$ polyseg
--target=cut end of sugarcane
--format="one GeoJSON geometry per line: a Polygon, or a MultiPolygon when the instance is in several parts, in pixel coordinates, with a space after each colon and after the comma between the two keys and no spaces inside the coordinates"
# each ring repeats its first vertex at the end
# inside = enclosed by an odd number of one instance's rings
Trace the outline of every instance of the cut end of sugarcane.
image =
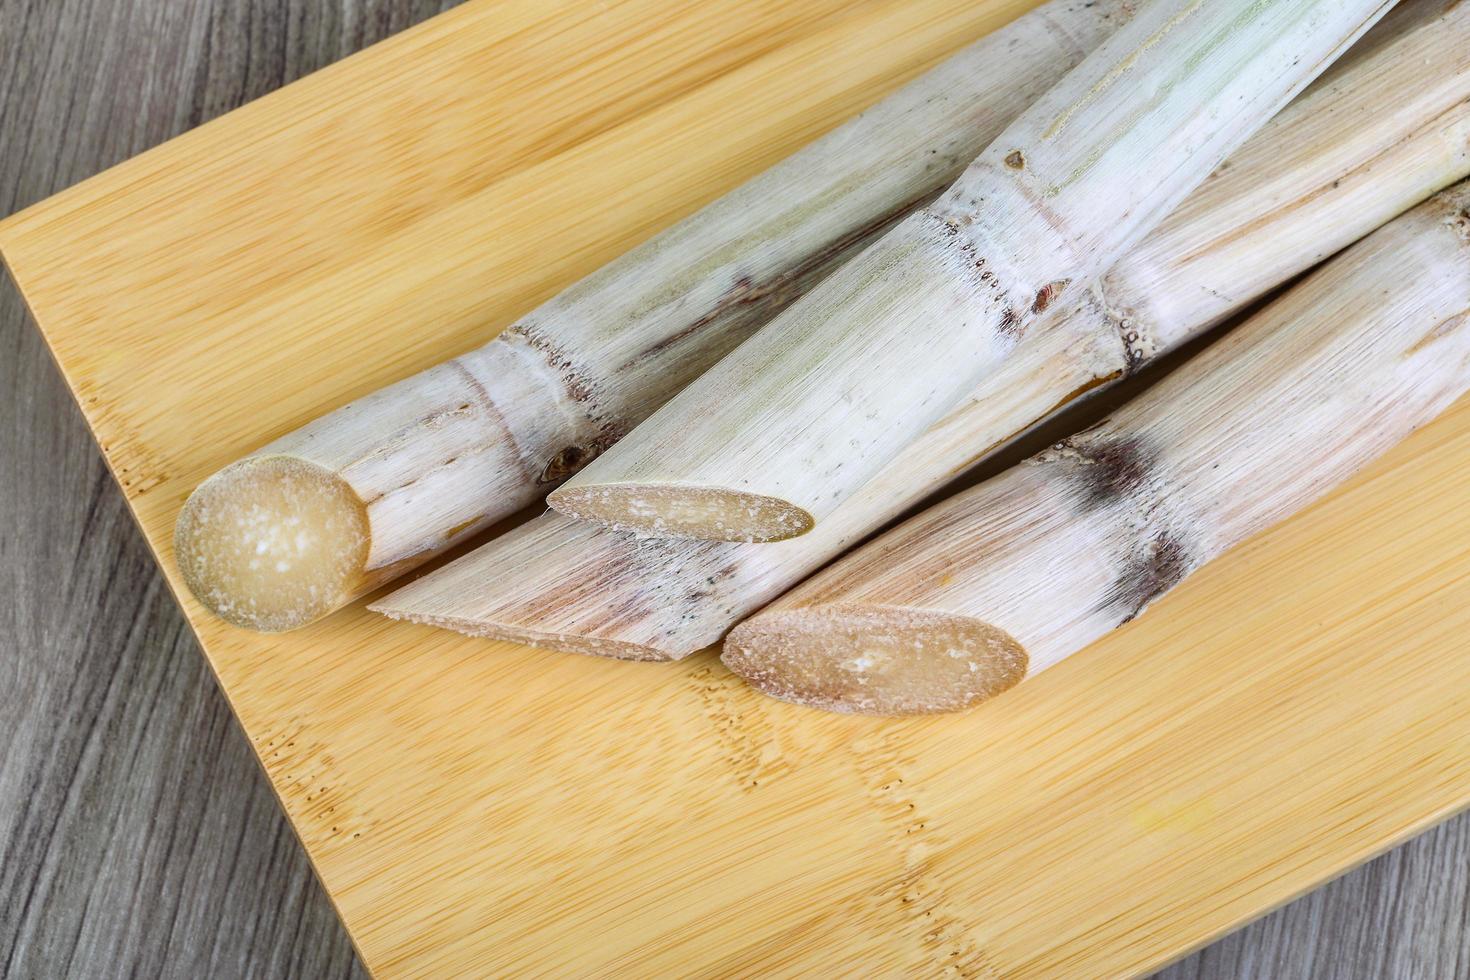
{"type": "Polygon", "coordinates": [[[553,492],[547,500],[553,509],[569,517],[644,536],[754,543],[781,541],[810,531],[816,523],[809,511],[777,498],[724,488],[662,484],[619,484],[570,485],[553,492]]]}
{"type": "Polygon", "coordinates": [[[227,467],[198,487],[185,504],[175,527],[176,559],[190,590],[213,613],[231,623],[264,632],[280,632],[303,626],[337,609],[358,595],[365,584],[364,568],[371,542],[364,504],[343,479],[327,469],[291,456],[250,457],[227,467]]]}
{"type": "Polygon", "coordinates": [[[722,660],[730,669],[762,693],[781,700],[834,712],[890,716],[953,712],[974,706],[1020,683],[1027,671],[1028,657],[1023,647],[1006,632],[971,617],[898,607],[845,605],[767,612],[737,627],[726,640],[722,660]]]}
{"type": "Polygon", "coordinates": [[[369,610],[393,619],[453,631],[472,637],[513,643],[575,654],[628,661],[651,662],[666,662],[681,658],[677,655],[654,647],[623,641],[605,639],[590,635],[561,633],[526,629],[477,619],[429,614],[395,604],[396,593],[369,606],[369,610]]]}

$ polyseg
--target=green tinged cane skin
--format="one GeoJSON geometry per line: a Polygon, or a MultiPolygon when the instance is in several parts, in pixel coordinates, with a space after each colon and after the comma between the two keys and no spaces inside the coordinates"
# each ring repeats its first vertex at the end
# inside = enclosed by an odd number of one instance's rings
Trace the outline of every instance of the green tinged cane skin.
{"type": "Polygon", "coordinates": [[[935,202],[920,209],[794,304],[548,498],[565,515],[647,535],[772,542],[805,533],[829,515],[1018,350],[1049,309],[1070,303],[1182,201],[1220,162],[1389,9],[1386,0],[1257,0],[1251,3],[1154,0],[1013,122],[935,202]]]}

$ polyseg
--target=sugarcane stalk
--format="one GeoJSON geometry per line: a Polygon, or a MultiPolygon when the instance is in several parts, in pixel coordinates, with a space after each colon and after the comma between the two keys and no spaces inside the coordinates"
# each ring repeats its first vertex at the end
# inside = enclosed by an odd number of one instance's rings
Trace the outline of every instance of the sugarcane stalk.
{"type": "Polygon", "coordinates": [[[1233,150],[1392,5],[1388,0],[1257,0],[1251,3],[1153,0],[1005,130],[936,202],[920,209],[785,311],[547,499],[565,515],[646,534],[734,541],[775,541],[809,532],[1018,350],[1046,309],[1070,301],[1166,215],[1233,150]]]}
{"type": "Polygon", "coordinates": [[[1309,504],[1448,407],[1470,387],[1470,184],[1461,183],[1367,237],[1160,384],[1099,425],[1069,438],[1018,467],[932,508],[823,572],[729,634],[723,657],[730,668],[768,695],[835,711],[904,714],[957,710],[984,700],[1057,663],[1138,615],[1202,564],[1309,504]]]}
{"type": "Polygon", "coordinates": [[[1132,13],[1128,0],[1054,0],[972,45],[817,142],[583,280],[515,323],[488,345],[353,402],[271,443],[202,484],[184,507],[176,531],[176,558],[190,588],[212,611],[236,624],[262,630],[284,630],[310,623],[534,502],[603,450],[857,249],[947,186],[1003,127],[1132,13]]]}
{"type": "Polygon", "coordinates": [[[1087,392],[1101,391],[1141,366],[1203,333],[1206,328],[1470,172],[1470,47],[1470,3],[1445,11],[1439,0],[1412,0],[1369,34],[1357,48],[1266,126],[1097,285],[1085,306],[1040,335],[1030,357],[1012,361],[809,534],[767,545],[640,537],[549,513],[380,600],[372,608],[390,616],[489,637],[625,659],[676,660],[720,640],[732,626],[986,458],[989,451],[1087,392]]]}

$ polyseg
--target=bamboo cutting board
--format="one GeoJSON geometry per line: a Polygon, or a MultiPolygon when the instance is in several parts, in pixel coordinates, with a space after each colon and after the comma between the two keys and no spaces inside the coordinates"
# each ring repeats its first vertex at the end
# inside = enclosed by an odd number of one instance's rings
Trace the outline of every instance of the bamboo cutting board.
{"type": "MultiPolygon", "coordinates": [[[[894,721],[827,716],[750,695],[707,653],[677,665],[613,663],[468,639],[347,610],[302,632],[267,638],[224,626],[180,595],[207,656],[370,969],[379,976],[841,974],[1055,977],[1122,975],[1154,968],[1470,803],[1470,402],[1464,403],[1321,504],[1200,572],[1137,622],[1009,695],[964,716],[894,721]]],[[[172,584],[171,525],[186,495],[207,473],[327,409],[476,344],[570,281],[779,158],[934,61],[1031,5],[1025,0],[474,1],[0,223],[0,248],[172,584]]]]}

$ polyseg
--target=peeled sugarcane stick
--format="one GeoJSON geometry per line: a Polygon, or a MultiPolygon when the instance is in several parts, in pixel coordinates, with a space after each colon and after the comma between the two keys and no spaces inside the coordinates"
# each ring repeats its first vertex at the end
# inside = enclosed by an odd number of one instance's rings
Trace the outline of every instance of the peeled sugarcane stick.
{"type": "Polygon", "coordinates": [[[977,703],[1056,663],[1137,615],[1202,564],[1310,503],[1448,407],[1470,387],[1470,184],[1462,183],[1386,226],[1335,259],[1192,362],[1101,424],[1068,439],[1008,472],[925,512],[825,571],[732,632],[725,645],[724,662],[761,691],[785,700],[843,712],[907,714],[956,710],[977,703]]]}
{"type": "Polygon", "coordinates": [[[1261,131],[1096,286],[1083,308],[1041,333],[1029,368],[1013,360],[808,535],[767,545],[639,537],[549,513],[378,601],[372,608],[387,615],[477,635],[623,659],[676,660],[719,640],[730,627],[931,494],[1037,420],[1198,335],[1210,325],[1470,172],[1470,2],[1445,11],[1439,0],[1411,0],[1261,131]]]}
{"type": "Polygon", "coordinates": [[[571,517],[647,534],[733,541],[776,541],[809,532],[1018,350],[1044,310],[1074,298],[1177,205],[1226,156],[1388,9],[1390,0],[1153,0],[1010,126],[936,202],[919,210],[789,308],[547,499],[553,508],[571,517]]]}
{"type": "Polygon", "coordinates": [[[205,482],[185,506],[175,533],[178,563],[192,592],[215,613],[239,625],[274,631],[299,627],[340,607],[544,496],[857,249],[948,185],[1001,129],[1131,14],[1129,0],[1054,0],[971,46],[817,142],[585,279],[517,322],[488,345],[354,402],[264,447],[205,482]]]}

